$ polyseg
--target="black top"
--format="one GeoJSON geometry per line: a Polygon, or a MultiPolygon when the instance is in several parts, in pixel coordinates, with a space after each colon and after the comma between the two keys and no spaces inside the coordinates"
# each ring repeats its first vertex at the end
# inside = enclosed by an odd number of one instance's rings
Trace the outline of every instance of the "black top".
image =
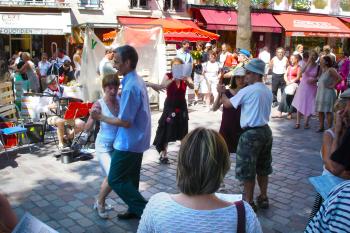
{"type": "Polygon", "coordinates": [[[344,138],[342,142],[335,152],[331,155],[331,159],[336,162],[344,166],[345,166],[346,170],[350,170],[350,127],[349,127],[346,132],[344,136],[344,138]]]}

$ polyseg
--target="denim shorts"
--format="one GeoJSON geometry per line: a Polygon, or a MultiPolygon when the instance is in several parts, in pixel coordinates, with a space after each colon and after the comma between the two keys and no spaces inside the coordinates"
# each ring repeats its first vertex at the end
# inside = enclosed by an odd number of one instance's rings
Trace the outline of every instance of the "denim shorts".
{"type": "Polygon", "coordinates": [[[267,176],[272,173],[272,157],[271,153],[272,147],[272,132],[269,126],[266,126],[254,128],[250,128],[244,131],[241,135],[239,140],[237,149],[236,170],[236,178],[241,181],[250,180],[255,180],[256,175],[261,176],[267,176]]]}

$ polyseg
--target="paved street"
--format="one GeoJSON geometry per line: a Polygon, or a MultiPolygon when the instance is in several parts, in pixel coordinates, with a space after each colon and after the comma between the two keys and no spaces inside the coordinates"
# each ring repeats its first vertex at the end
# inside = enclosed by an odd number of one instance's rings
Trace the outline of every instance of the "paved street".
{"type": "MultiPolygon", "coordinates": [[[[12,155],[9,161],[4,153],[0,155],[0,192],[7,195],[19,218],[27,211],[60,232],[94,232],[136,232],[138,221],[121,221],[117,219],[116,214],[126,210],[125,206],[114,194],[110,197],[116,201],[116,211],[110,211],[110,219],[102,221],[92,209],[94,197],[98,192],[102,179],[97,160],[81,161],[69,164],[63,164],[52,156],[55,152],[55,147],[51,145],[45,145],[31,154],[23,153],[12,155]]],[[[315,118],[311,121],[312,129],[307,130],[301,129],[297,130],[293,129],[294,121],[285,119],[271,120],[271,125],[274,137],[273,148],[273,167],[274,171],[270,179],[269,191],[270,205],[269,210],[258,210],[257,214],[264,231],[269,233],[278,232],[290,233],[303,231],[313,203],[315,191],[307,180],[309,176],[320,175],[322,168],[319,153],[322,135],[315,132],[318,126],[315,118]]],[[[179,146],[179,142],[171,144],[169,148],[171,160],[171,165],[159,165],[157,153],[153,148],[146,152],[143,161],[140,188],[143,194],[147,199],[154,194],[161,191],[176,193],[176,156],[179,146]]],[[[190,129],[201,126],[208,127],[218,130],[221,118],[221,112],[211,113],[204,112],[200,106],[190,112],[190,129]]],[[[235,159],[232,156],[232,166],[225,180],[224,192],[231,193],[241,193],[239,183],[234,177],[235,159]]],[[[154,136],[160,112],[154,112],[152,116],[153,131],[151,136],[154,136]]],[[[256,197],[259,192],[255,192],[256,197]]]]}

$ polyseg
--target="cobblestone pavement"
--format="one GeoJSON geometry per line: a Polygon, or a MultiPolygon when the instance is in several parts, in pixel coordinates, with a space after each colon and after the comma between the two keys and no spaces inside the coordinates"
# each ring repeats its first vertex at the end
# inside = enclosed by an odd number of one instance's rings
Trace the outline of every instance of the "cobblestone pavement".
{"type": "MultiPolygon", "coordinates": [[[[116,201],[116,209],[110,212],[110,219],[102,221],[92,209],[94,197],[98,192],[102,179],[99,166],[96,158],[89,161],[80,161],[69,164],[63,164],[52,156],[57,151],[53,145],[48,144],[42,146],[30,154],[22,150],[10,156],[8,161],[5,154],[0,155],[0,192],[6,194],[19,218],[27,211],[60,232],[94,232],[136,232],[138,222],[134,220],[128,221],[119,221],[116,216],[118,212],[126,211],[126,207],[116,195],[112,193],[111,198],[116,201]]],[[[266,210],[258,210],[257,214],[265,233],[282,232],[290,233],[303,231],[314,200],[315,191],[308,181],[308,177],[320,175],[322,168],[319,152],[322,135],[315,132],[317,125],[316,118],[311,121],[312,128],[308,130],[300,129],[293,129],[294,121],[285,119],[272,120],[270,124],[273,131],[274,140],[273,145],[273,167],[274,171],[270,178],[268,192],[270,199],[270,208],[266,210]]],[[[176,192],[175,176],[176,172],[176,156],[179,146],[179,142],[170,144],[169,148],[171,161],[171,165],[159,165],[157,152],[152,148],[145,153],[142,167],[140,189],[147,199],[157,192],[163,191],[172,193],[176,192]]],[[[200,106],[190,110],[190,129],[201,126],[208,127],[218,130],[221,118],[221,111],[206,113],[200,106]]],[[[230,193],[241,193],[239,183],[234,177],[235,160],[233,156],[231,169],[225,179],[224,191],[230,193]]],[[[154,136],[160,112],[152,112],[152,136],[154,136]]],[[[254,196],[258,195],[257,189],[254,196]]]]}

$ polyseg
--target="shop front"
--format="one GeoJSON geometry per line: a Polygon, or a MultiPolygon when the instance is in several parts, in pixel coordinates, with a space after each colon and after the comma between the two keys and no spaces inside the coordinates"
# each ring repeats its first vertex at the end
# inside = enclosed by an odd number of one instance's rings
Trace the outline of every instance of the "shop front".
{"type": "Polygon", "coordinates": [[[285,32],[284,35],[284,45],[287,51],[293,52],[298,44],[304,44],[304,50],[311,49],[318,47],[322,48],[326,44],[330,45],[337,56],[337,58],[341,57],[343,53],[347,38],[350,38],[350,30],[342,21],[335,17],[325,16],[321,16],[298,14],[293,14],[288,13],[284,14],[274,15],[276,19],[283,27],[285,32]]]}
{"type": "Polygon", "coordinates": [[[0,53],[1,59],[7,59],[11,56],[19,51],[27,51],[34,57],[40,57],[41,53],[46,52],[51,56],[53,52],[55,52],[57,48],[67,49],[67,44],[68,36],[71,32],[71,20],[69,12],[51,13],[8,12],[0,12],[0,53]]]}
{"type": "MultiPolygon", "coordinates": [[[[213,31],[220,35],[220,42],[223,43],[224,42],[229,44],[233,48],[235,48],[236,41],[237,21],[237,11],[226,11],[220,10],[202,9],[192,8],[193,17],[195,21],[199,26],[203,27],[208,30],[213,31]]],[[[258,53],[259,49],[265,46],[269,47],[270,50],[273,50],[281,44],[281,36],[282,28],[270,13],[251,13],[252,40],[251,51],[255,57],[258,53]]]]}

